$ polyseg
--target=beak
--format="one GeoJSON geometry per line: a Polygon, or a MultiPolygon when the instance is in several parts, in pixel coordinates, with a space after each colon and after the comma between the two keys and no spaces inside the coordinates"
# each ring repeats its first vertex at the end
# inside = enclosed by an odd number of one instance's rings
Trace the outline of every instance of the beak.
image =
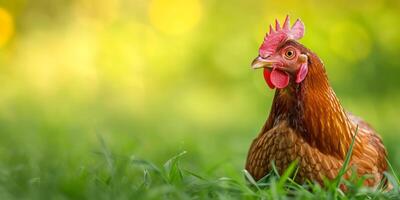
{"type": "Polygon", "coordinates": [[[273,68],[271,67],[273,63],[275,63],[274,61],[269,59],[265,59],[259,56],[255,58],[251,64],[251,66],[253,69],[266,68],[273,68]]]}

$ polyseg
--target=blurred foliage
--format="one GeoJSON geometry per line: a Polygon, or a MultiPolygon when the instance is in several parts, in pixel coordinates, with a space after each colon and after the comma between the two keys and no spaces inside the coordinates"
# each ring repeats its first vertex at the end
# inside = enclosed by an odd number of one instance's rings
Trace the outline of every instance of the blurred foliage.
{"type": "Polygon", "coordinates": [[[306,36],[300,41],[318,54],[325,64],[331,83],[344,107],[367,120],[380,132],[389,151],[390,159],[396,170],[400,167],[399,124],[400,80],[397,76],[400,72],[400,62],[398,58],[400,50],[400,1],[392,0],[319,1],[315,0],[264,1],[158,0],[53,0],[0,0],[0,175],[1,191],[6,190],[18,194],[18,188],[27,188],[38,180],[44,185],[66,189],[65,193],[73,194],[68,183],[87,168],[94,168],[99,164],[95,158],[101,146],[96,135],[101,135],[116,155],[140,157],[155,161],[159,164],[179,151],[187,150],[189,155],[185,164],[194,169],[221,176],[236,174],[242,170],[251,140],[255,137],[268,115],[273,93],[265,84],[261,72],[251,70],[249,64],[255,56],[269,24],[276,18],[282,20],[286,14],[301,18],[306,26],[306,36]]]}

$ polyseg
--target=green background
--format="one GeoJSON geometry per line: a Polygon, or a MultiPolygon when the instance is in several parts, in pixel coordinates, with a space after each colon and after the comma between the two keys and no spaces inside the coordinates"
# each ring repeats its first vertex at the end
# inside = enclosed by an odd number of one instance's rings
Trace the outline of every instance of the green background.
{"type": "MultiPolygon", "coordinates": [[[[26,197],[30,195],[81,198],[97,192],[92,183],[105,181],[107,161],[100,155],[103,148],[99,137],[103,139],[115,160],[140,158],[161,164],[177,153],[187,150],[182,162],[185,167],[210,177],[232,176],[240,178],[249,145],[267,118],[274,92],[263,82],[262,71],[250,70],[250,62],[258,53],[258,48],[270,23],[277,17],[281,22],[288,13],[293,19],[301,18],[306,27],[305,36],[300,42],[318,54],[325,64],[331,85],[345,108],[369,122],[381,135],[389,153],[390,162],[398,173],[400,168],[400,103],[400,56],[400,0],[331,1],[324,3],[316,0],[280,1],[144,0],[50,0],[0,0],[0,192],[3,197],[26,197]]],[[[127,166],[120,181],[134,185],[144,175],[134,166],[127,166]]]]}

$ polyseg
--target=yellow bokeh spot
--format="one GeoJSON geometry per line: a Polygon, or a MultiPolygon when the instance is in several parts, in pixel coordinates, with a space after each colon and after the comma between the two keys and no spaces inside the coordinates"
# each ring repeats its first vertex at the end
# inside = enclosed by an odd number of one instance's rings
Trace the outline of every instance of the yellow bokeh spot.
{"type": "Polygon", "coordinates": [[[13,19],[9,12],[6,10],[2,8],[0,8],[0,47],[4,46],[7,43],[14,33],[14,28],[13,19]]]}
{"type": "Polygon", "coordinates": [[[173,35],[177,35],[185,33],[189,31],[195,27],[198,23],[200,21],[202,9],[201,4],[199,0],[152,0],[149,6],[149,15],[152,25],[161,31],[165,33],[173,35]]]}

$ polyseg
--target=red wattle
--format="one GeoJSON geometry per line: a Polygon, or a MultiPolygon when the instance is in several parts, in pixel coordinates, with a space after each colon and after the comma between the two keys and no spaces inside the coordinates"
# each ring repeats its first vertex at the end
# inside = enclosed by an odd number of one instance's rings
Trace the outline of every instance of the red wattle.
{"type": "Polygon", "coordinates": [[[275,67],[274,67],[272,71],[270,76],[271,80],[271,83],[276,87],[280,89],[285,88],[289,83],[289,77],[288,73],[279,69],[275,67]]]}
{"type": "Polygon", "coordinates": [[[264,73],[264,78],[268,86],[272,89],[273,89],[276,87],[272,84],[271,79],[271,72],[268,70],[270,69],[264,68],[264,72],[263,75],[264,73]]]}

